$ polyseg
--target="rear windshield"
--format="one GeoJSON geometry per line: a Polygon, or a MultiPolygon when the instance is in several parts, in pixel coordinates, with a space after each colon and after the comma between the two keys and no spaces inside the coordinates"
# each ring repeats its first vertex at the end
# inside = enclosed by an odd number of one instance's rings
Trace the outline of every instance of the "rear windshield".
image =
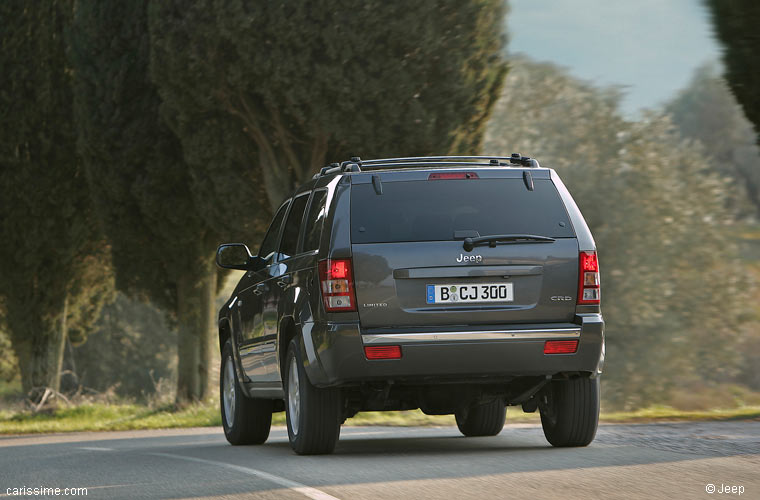
{"type": "Polygon", "coordinates": [[[381,195],[377,194],[372,184],[353,184],[351,194],[351,230],[353,243],[374,243],[454,240],[454,231],[477,231],[480,236],[503,234],[531,234],[558,238],[575,236],[566,211],[557,191],[550,179],[534,179],[535,191],[529,191],[522,179],[484,179],[383,182],[381,195]]]}

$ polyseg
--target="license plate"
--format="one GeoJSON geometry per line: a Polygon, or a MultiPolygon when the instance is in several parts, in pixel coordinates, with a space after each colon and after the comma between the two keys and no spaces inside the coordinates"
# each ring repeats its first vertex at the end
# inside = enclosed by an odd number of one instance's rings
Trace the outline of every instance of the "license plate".
{"type": "Polygon", "coordinates": [[[452,303],[470,303],[493,302],[510,302],[514,300],[513,295],[513,283],[486,283],[484,284],[457,284],[427,285],[427,304],[452,303]]]}

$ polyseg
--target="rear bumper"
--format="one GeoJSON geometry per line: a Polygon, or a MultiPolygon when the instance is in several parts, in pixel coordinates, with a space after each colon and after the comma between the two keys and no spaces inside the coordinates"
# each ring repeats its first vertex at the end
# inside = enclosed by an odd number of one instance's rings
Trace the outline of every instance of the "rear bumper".
{"type": "Polygon", "coordinates": [[[312,383],[320,387],[350,385],[363,382],[392,380],[401,383],[425,384],[477,380],[490,381],[520,376],[552,375],[564,372],[586,372],[597,376],[601,371],[604,355],[604,323],[601,314],[579,314],[574,323],[558,325],[504,325],[504,328],[472,329],[465,331],[426,331],[422,329],[399,331],[361,331],[358,323],[307,323],[302,326],[306,371],[312,383]],[[363,349],[364,345],[385,345],[389,344],[402,346],[402,358],[397,360],[366,360],[363,349]],[[578,350],[573,354],[545,355],[543,351],[545,340],[579,339],[578,350]]]}

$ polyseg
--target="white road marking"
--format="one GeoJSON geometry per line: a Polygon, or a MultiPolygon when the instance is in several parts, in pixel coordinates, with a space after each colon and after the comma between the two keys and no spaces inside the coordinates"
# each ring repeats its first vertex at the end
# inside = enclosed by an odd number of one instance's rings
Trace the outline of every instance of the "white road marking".
{"type": "Polygon", "coordinates": [[[166,453],[152,453],[150,455],[166,457],[195,462],[218,466],[234,470],[246,474],[259,477],[299,493],[314,500],[340,500],[322,491],[297,482],[256,469],[236,465],[222,462],[166,453]]]}
{"type": "Polygon", "coordinates": [[[111,448],[99,447],[79,447],[78,449],[90,451],[113,451],[115,450],[111,448]]]}
{"type": "Polygon", "coordinates": [[[344,436],[358,436],[381,435],[387,435],[391,434],[391,432],[385,431],[377,431],[355,432],[345,432],[345,429],[342,429],[342,433],[344,436]]]}

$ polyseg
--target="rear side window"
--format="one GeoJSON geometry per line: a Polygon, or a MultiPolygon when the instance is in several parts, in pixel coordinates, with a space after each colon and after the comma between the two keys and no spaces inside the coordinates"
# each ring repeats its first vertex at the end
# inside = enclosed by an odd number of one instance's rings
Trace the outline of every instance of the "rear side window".
{"type": "Polygon", "coordinates": [[[318,249],[320,243],[322,230],[326,214],[326,203],[327,193],[324,189],[319,191],[315,191],[312,200],[307,216],[303,250],[305,252],[313,251],[318,249]]]}
{"type": "Polygon", "coordinates": [[[478,179],[387,182],[383,183],[383,194],[378,195],[371,184],[355,184],[351,192],[351,231],[353,243],[374,243],[454,240],[454,231],[477,231],[481,236],[503,234],[531,234],[558,238],[575,236],[563,203],[550,179],[534,179],[534,191],[527,190],[522,178],[514,179],[478,179]]]}
{"type": "Polygon", "coordinates": [[[296,254],[297,252],[298,237],[300,233],[301,223],[309,196],[307,194],[295,198],[292,203],[292,207],[287,218],[285,226],[281,245],[280,247],[281,259],[286,259],[296,254]]]}
{"type": "Polygon", "coordinates": [[[269,264],[273,259],[279,238],[280,230],[285,213],[289,204],[285,203],[278,211],[273,220],[261,246],[258,255],[269,264]]]}

